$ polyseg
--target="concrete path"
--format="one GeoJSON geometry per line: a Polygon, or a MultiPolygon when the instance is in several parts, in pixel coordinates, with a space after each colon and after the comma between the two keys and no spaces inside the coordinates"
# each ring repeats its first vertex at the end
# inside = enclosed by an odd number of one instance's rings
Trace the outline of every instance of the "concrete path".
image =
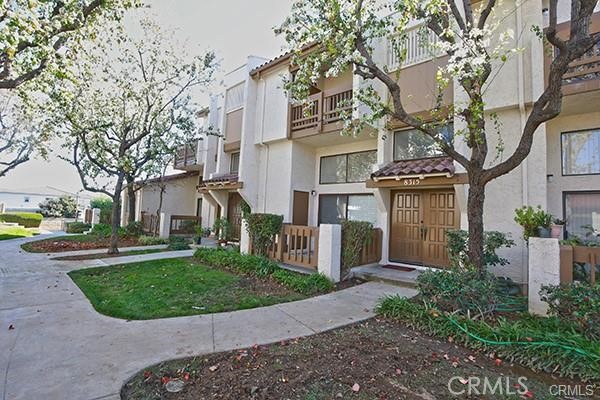
{"type": "MultiPolygon", "coordinates": [[[[265,344],[324,331],[371,317],[376,300],[386,294],[414,295],[414,290],[377,283],[369,283],[326,295],[296,302],[236,312],[145,321],[128,321],[107,317],[97,313],[65,272],[80,267],[85,263],[63,262],[49,259],[48,255],[23,252],[18,245],[34,238],[5,241],[0,242],[0,394],[3,400],[67,399],[71,400],[116,399],[121,386],[126,379],[146,366],[169,359],[246,347],[256,344],[265,344]]],[[[122,262],[140,256],[117,258],[122,262]]],[[[180,257],[185,252],[176,252],[180,257]]]]}

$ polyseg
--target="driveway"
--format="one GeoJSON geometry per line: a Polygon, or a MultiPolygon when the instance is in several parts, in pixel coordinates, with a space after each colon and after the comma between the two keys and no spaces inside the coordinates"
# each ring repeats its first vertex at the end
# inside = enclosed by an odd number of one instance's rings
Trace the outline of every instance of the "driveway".
{"type": "MultiPolygon", "coordinates": [[[[267,307],[226,313],[145,321],[127,321],[108,317],[98,314],[65,272],[85,266],[99,265],[97,261],[68,262],[52,260],[45,254],[26,253],[19,248],[21,243],[39,238],[0,241],[0,392],[3,400],[67,399],[71,400],[118,399],[120,387],[126,379],[144,367],[164,360],[246,347],[309,335],[372,317],[377,299],[386,294],[414,295],[414,290],[377,283],[369,283],[310,299],[267,307]]],[[[139,257],[122,257],[114,262],[137,261],[139,257]]],[[[112,262],[104,258],[103,265],[112,262]]],[[[147,254],[155,259],[158,254],[147,254]]]]}

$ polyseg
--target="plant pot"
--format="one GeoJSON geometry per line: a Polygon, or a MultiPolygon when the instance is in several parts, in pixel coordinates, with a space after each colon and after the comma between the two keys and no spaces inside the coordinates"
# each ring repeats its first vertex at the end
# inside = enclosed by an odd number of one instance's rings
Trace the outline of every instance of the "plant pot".
{"type": "Polygon", "coordinates": [[[563,225],[559,225],[553,224],[551,227],[551,236],[552,238],[561,239],[563,238],[563,230],[564,226],[563,225]]]}
{"type": "Polygon", "coordinates": [[[201,236],[197,236],[195,240],[195,244],[200,245],[201,245],[202,238],[201,236]]]}
{"type": "Polygon", "coordinates": [[[543,238],[551,238],[551,231],[549,228],[543,227],[538,227],[538,237],[543,238]]]}

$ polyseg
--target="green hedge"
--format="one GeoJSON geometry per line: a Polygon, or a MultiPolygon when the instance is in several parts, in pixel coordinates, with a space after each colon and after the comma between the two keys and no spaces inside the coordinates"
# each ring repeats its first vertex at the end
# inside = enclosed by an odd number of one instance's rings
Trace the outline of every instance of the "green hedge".
{"type": "Polygon", "coordinates": [[[514,362],[533,369],[589,381],[600,380],[600,342],[590,340],[574,330],[569,324],[562,323],[559,319],[536,317],[525,313],[515,314],[515,318],[508,319],[501,317],[490,323],[480,320],[473,320],[456,315],[452,315],[411,301],[399,296],[391,296],[380,301],[376,310],[378,315],[399,320],[402,324],[445,339],[452,338],[454,343],[458,343],[475,350],[487,352],[495,352],[499,358],[514,362]]]}
{"type": "Polygon", "coordinates": [[[200,248],[195,252],[194,257],[201,262],[210,265],[260,277],[270,277],[281,284],[299,293],[306,295],[312,295],[329,292],[334,289],[334,285],[328,278],[321,274],[314,274],[306,275],[289,271],[280,267],[278,264],[263,257],[251,255],[243,255],[239,253],[222,249],[218,249],[200,248]]]}
{"type": "Polygon", "coordinates": [[[0,214],[0,221],[4,222],[13,223],[17,223],[27,228],[35,228],[39,227],[44,217],[38,213],[16,212],[18,213],[10,213],[0,214]]]}
{"type": "Polygon", "coordinates": [[[77,234],[83,233],[91,229],[91,224],[86,223],[82,222],[72,222],[67,224],[66,228],[66,232],[69,233],[79,233],[77,234]]]}

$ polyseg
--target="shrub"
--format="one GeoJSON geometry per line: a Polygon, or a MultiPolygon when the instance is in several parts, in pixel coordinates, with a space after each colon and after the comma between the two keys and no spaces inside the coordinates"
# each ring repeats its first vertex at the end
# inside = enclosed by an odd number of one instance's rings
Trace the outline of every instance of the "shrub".
{"type": "Polygon", "coordinates": [[[233,227],[231,223],[227,219],[223,218],[219,218],[215,220],[213,227],[213,231],[218,235],[217,239],[224,241],[231,241],[233,232],[233,227]]]}
{"type": "Polygon", "coordinates": [[[572,329],[556,318],[544,318],[532,316],[528,314],[517,314],[515,318],[507,319],[500,317],[491,325],[485,321],[477,321],[459,316],[453,316],[425,305],[415,303],[399,296],[391,296],[381,300],[375,311],[381,316],[396,319],[408,327],[458,343],[477,351],[494,352],[499,358],[530,368],[569,377],[592,381],[600,380],[600,349],[597,344],[572,329]]]}
{"type": "Polygon", "coordinates": [[[195,251],[194,257],[203,263],[214,266],[234,271],[259,277],[270,277],[281,284],[299,293],[306,295],[312,295],[329,292],[334,288],[333,283],[322,274],[317,274],[305,275],[286,270],[282,268],[274,262],[263,257],[252,255],[243,255],[239,253],[222,249],[215,249],[201,248],[195,251]]]}
{"type": "Polygon", "coordinates": [[[570,284],[542,286],[540,291],[541,299],[549,305],[549,314],[557,317],[565,323],[572,325],[583,334],[595,340],[600,340],[600,284],[593,285],[586,283],[575,282],[570,284]]]}
{"type": "Polygon", "coordinates": [[[175,251],[184,250],[188,250],[191,248],[190,247],[186,239],[182,237],[181,237],[174,236],[169,238],[169,243],[167,247],[168,250],[175,251]]]}
{"type": "Polygon", "coordinates": [[[41,214],[45,217],[58,217],[73,218],[77,216],[78,208],[77,204],[77,200],[71,196],[61,196],[60,198],[48,199],[43,202],[39,204],[41,214]]]}
{"type": "MultiPolygon", "coordinates": [[[[496,250],[504,247],[509,248],[515,245],[514,241],[508,238],[506,234],[496,231],[486,231],[484,234],[484,264],[488,266],[503,266],[508,264],[509,261],[497,255],[496,250]]],[[[447,240],[447,249],[449,258],[453,266],[465,266],[469,264],[468,253],[467,255],[468,245],[468,232],[464,230],[452,230],[446,232],[447,240]]]]}
{"type": "Polygon", "coordinates": [[[16,212],[14,213],[10,213],[0,214],[0,222],[16,223],[26,228],[35,228],[39,227],[43,219],[42,215],[38,213],[16,212]]]}
{"type": "Polygon", "coordinates": [[[90,233],[97,236],[102,237],[107,237],[111,236],[112,232],[112,228],[111,225],[107,224],[100,223],[94,225],[90,233]]]}
{"type": "Polygon", "coordinates": [[[91,229],[91,224],[89,224],[82,222],[72,222],[67,224],[66,228],[66,232],[69,233],[76,233],[80,234],[85,232],[91,229]]]}
{"type": "Polygon", "coordinates": [[[274,236],[281,231],[283,220],[283,215],[254,213],[256,214],[249,214],[246,216],[247,226],[247,230],[251,240],[253,253],[257,255],[265,256],[268,252],[268,248],[272,245],[274,236]]]}
{"type": "Polygon", "coordinates": [[[342,252],[341,257],[342,271],[344,271],[360,264],[360,259],[363,247],[369,244],[371,237],[371,233],[373,229],[373,225],[369,222],[363,221],[352,221],[344,220],[342,223],[342,252]]]}
{"type": "Polygon", "coordinates": [[[142,235],[143,235],[143,226],[142,222],[138,221],[133,221],[135,222],[130,222],[125,228],[125,233],[127,236],[138,237],[142,235]]]}
{"type": "Polygon", "coordinates": [[[524,206],[515,210],[515,216],[514,220],[523,227],[523,239],[528,241],[529,237],[537,237],[539,234],[539,228],[549,228],[552,222],[553,216],[550,214],[542,210],[541,206],[539,206],[535,209],[530,206],[524,206]]]}
{"type": "Polygon", "coordinates": [[[481,272],[472,267],[462,270],[450,270],[424,271],[417,277],[417,287],[422,298],[431,303],[441,310],[451,312],[457,311],[466,314],[477,313],[484,314],[494,311],[499,301],[499,287],[497,281],[493,275],[487,273],[482,277],[481,272]]]}
{"type": "Polygon", "coordinates": [[[141,245],[145,246],[156,245],[167,244],[169,243],[168,239],[164,239],[159,237],[148,236],[142,235],[138,238],[138,243],[141,245]]]}
{"type": "Polygon", "coordinates": [[[100,197],[91,200],[90,205],[91,208],[96,208],[100,209],[100,223],[105,224],[111,224],[112,207],[113,203],[111,199],[107,198],[100,197]]]}

